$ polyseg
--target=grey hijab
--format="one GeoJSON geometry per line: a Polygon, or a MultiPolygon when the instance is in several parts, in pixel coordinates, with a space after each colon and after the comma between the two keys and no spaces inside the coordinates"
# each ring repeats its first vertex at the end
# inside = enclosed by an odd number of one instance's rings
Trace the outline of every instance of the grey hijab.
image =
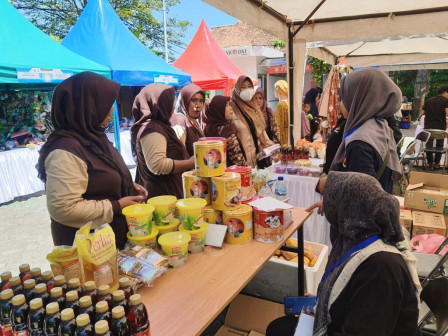
{"type": "Polygon", "coordinates": [[[388,126],[386,120],[380,120],[379,117],[386,118],[394,115],[400,107],[402,99],[401,89],[383,72],[374,68],[368,68],[353,72],[342,79],[341,82],[342,102],[349,112],[345,129],[346,133],[358,127],[353,133],[345,137],[340,145],[332,164],[332,169],[345,158],[346,148],[350,142],[357,140],[363,141],[371,145],[379,154],[384,161],[388,151],[390,152],[387,167],[393,171],[392,176],[395,181],[399,179],[401,175],[401,169],[392,130],[388,126]]]}
{"type": "MultiPolygon", "coordinates": [[[[362,173],[330,171],[326,181],[323,199],[323,207],[326,218],[339,234],[333,244],[326,268],[327,270],[340,259],[345,253],[358,244],[372,236],[377,235],[387,244],[395,245],[405,239],[399,223],[399,203],[397,199],[383,190],[379,182],[373,177],[362,173]]],[[[318,288],[318,301],[315,317],[314,332],[325,330],[329,320],[328,304],[332,287],[348,261],[347,260],[332,271],[318,288]]]]}

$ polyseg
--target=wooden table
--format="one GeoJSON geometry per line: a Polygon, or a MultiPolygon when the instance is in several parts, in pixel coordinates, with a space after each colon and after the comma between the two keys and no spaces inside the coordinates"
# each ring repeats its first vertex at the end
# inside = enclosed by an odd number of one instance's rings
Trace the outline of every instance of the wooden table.
{"type": "Polygon", "coordinates": [[[140,289],[139,292],[147,308],[151,326],[151,335],[156,336],[187,336],[200,334],[238,294],[272,256],[295,231],[299,229],[310,214],[302,208],[293,208],[293,221],[285,231],[284,240],[276,243],[261,243],[256,241],[243,245],[234,245],[224,244],[224,254],[216,256],[208,255],[204,253],[188,255],[187,264],[181,268],[170,269],[160,278],[156,280],[154,287],[140,289]]]}

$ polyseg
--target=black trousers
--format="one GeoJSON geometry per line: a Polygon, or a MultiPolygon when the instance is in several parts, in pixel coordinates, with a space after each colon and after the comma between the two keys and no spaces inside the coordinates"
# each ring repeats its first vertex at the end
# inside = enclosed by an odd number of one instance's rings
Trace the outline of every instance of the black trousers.
{"type": "MultiPolygon", "coordinates": [[[[434,153],[432,153],[426,152],[426,155],[428,163],[430,166],[434,162],[435,164],[439,164],[441,159],[442,154],[440,153],[435,153],[435,157],[433,161],[433,157],[434,153]]],[[[435,141],[435,146],[438,147],[442,148],[444,145],[444,140],[446,139],[438,139],[437,140],[431,140],[428,142],[431,146],[432,145],[434,144],[435,141]]]]}

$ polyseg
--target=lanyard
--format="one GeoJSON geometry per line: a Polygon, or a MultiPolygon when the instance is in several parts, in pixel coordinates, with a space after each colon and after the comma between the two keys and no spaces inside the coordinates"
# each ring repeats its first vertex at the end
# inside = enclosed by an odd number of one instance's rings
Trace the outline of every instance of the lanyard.
{"type": "MultiPolygon", "coordinates": [[[[358,125],[354,127],[348,131],[344,134],[343,139],[344,139],[355,132],[358,129],[363,125],[361,124],[359,125],[358,125]]],[[[373,117],[369,119],[375,119],[381,121],[385,120],[384,119],[383,117],[373,117]]]]}
{"type": "Polygon", "coordinates": [[[326,278],[332,271],[350,258],[352,254],[368,246],[373,243],[380,238],[379,237],[378,235],[374,235],[361,242],[348,251],[325,272],[323,276],[319,286],[324,282],[326,278]]]}

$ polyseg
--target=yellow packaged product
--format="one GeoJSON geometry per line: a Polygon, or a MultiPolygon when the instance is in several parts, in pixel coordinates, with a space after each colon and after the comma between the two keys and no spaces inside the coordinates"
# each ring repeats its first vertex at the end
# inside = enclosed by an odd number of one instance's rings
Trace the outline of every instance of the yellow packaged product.
{"type": "Polygon", "coordinates": [[[81,278],[83,283],[90,281],[94,281],[97,288],[103,285],[109,285],[111,291],[118,289],[118,285],[119,277],[117,259],[117,252],[115,244],[115,235],[111,227],[107,224],[102,225],[92,233],[90,233],[91,221],[77,231],[75,239],[76,245],[78,251],[81,273],[81,278]]]}
{"type": "Polygon", "coordinates": [[[73,278],[80,278],[81,274],[80,269],[80,265],[78,257],[78,253],[76,247],[64,246],[57,246],[52,252],[47,255],[47,259],[50,263],[51,268],[54,276],[63,275],[67,281],[73,278]]]}

